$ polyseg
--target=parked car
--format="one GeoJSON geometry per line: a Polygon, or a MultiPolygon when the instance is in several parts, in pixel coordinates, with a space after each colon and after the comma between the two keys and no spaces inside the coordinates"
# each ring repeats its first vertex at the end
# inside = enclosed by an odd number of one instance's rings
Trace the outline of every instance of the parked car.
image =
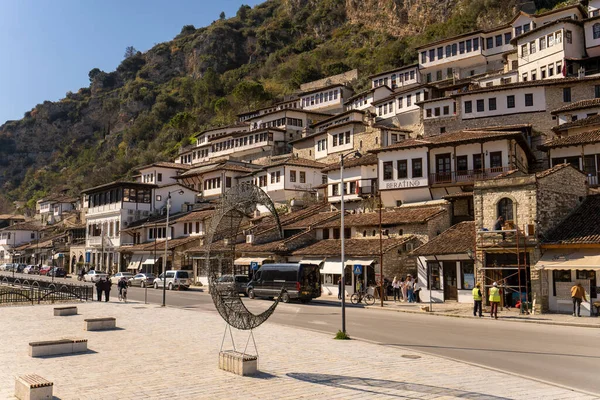
{"type": "Polygon", "coordinates": [[[113,284],[117,284],[119,280],[123,277],[124,277],[129,281],[130,277],[131,278],[135,276],[131,273],[125,272],[117,272],[117,273],[113,275],[110,279],[113,284]]]}
{"type": "Polygon", "coordinates": [[[102,279],[106,279],[108,278],[108,274],[94,270],[90,270],[84,276],[84,281],[89,282],[96,282],[102,279]]]}
{"type": "Polygon", "coordinates": [[[320,297],[321,293],[320,274],[320,270],[318,265],[293,263],[295,264],[267,264],[262,266],[259,270],[255,272],[252,279],[248,284],[248,295],[250,298],[261,297],[273,298],[278,296],[284,288],[281,299],[284,303],[288,303],[292,299],[297,299],[304,303],[308,302],[314,298],[320,297]]]}
{"type": "Polygon", "coordinates": [[[7,263],[4,263],[0,265],[0,271],[6,271],[6,269],[8,265],[7,263]]]}
{"type": "Polygon", "coordinates": [[[16,273],[16,268],[18,264],[7,263],[5,267],[5,271],[9,272],[13,272],[14,270],[16,273]]]}
{"type": "Polygon", "coordinates": [[[39,274],[39,268],[35,265],[28,265],[23,271],[24,274],[39,274]]]}
{"type": "Polygon", "coordinates": [[[39,274],[42,275],[47,275],[48,273],[53,267],[49,266],[42,266],[39,271],[39,274]]]}
{"type": "Polygon", "coordinates": [[[67,272],[64,268],[60,267],[53,267],[47,274],[48,276],[61,277],[66,277],[67,273],[67,272]]]}
{"type": "Polygon", "coordinates": [[[148,273],[139,273],[129,279],[129,285],[132,286],[139,286],[143,288],[145,287],[152,286],[154,281],[156,278],[154,274],[148,273]]]}
{"type": "MultiPolygon", "coordinates": [[[[166,273],[166,284],[168,289],[171,290],[174,288],[182,288],[188,289],[191,284],[191,280],[188,271],[176,270],[167,270],[166,273]]],[[[162,288],[165,283],[164,274],[160,274],[159,277],[154,280],[153,285],[155,289],[162,288]]]]}
{"type": "Polygon", "coordinates": [[[17,273],[23,273],[24,269],[28,266],[25,264],[14,264],[17,265],[16,270],[17,273]]]}
{"type": "Polygon", "coordinates": [[[224,275],[219,277],[216,282],[217,288],[224,288],[233,287],[238,294],[242,294],[247,296],[247,287],[249,280],[248,276],[244,275],[224,275]]]}

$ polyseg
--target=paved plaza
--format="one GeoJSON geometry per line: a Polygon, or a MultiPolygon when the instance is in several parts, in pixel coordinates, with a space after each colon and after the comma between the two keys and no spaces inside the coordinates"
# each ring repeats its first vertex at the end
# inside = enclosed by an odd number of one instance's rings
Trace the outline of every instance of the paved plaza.
{"type": "MultiPolygon", "coordinates": [[[[217,314],[135,303],[78,303],[79,315],[54,318],[51,305],[0,308],[3,323],[0,328],[3,345],[0,349],[0,399],[13,399],[15,375],[35,373],[55,382],[54,395],[59,399],[161,399],[168,398],[191,399],[292,399],[312,398],[363,399],[367,398],[414,399],[588,399],[593,397],[544,383],[395,347],[378,345],[356,340],[336,341],[329,335],[266,323],[255,332],[260,357],[259,362],[260,375],[253,377],[240,377],[217,369],[218,353],[223,336],[224,323],[217,314]],[[28,342],[55,339],[63,337],[81,337],[89,340],[88,353],[60,357],[32,358],[27,355],[28,342]],[[113,316],[117,318],[117,330],[98,332],[83,331],[83,318],[113,316]]],[[[245,334],[237,333],[238,345],[245,345],[245,334]]]]}

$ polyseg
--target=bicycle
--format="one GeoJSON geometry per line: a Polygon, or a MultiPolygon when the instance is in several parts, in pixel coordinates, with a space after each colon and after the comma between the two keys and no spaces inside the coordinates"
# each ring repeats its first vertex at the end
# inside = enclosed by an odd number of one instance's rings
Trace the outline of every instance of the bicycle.
{"type": "Polygon", "coordinates": [[[119,292],[119,297],[118,295],[119,301],[124,301],[126,304],[127,300],[127,288],[121,288],[119,292]]]}
{"type": "Polygon", "coordinates": [[[359,304],[363,301],[367,306],[374,305],[375,301],[375,297],[372,295],[364,291],[363,291],[352,294],[350,299],[352,304],[359,304]]]}

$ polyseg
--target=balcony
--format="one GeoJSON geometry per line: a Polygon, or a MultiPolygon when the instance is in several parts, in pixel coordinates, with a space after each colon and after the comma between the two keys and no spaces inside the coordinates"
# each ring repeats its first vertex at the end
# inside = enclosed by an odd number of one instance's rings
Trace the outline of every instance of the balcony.
{"type": "Polygon", "coordinates": [[[477,233],[476,247],[479,249],[492,248],[514,248],[518,247],[524,249],[535,246],[537,243],[537,238],[535,226],[534,224],[526,224],[518,228],[513,226],[512,229],[498,230],[478,230],[477,233]]]}
{"type": "Polygon", "coordinates": [[[587,177],[587,182],[589,187],[598,187],[599,184],[598,183],[599,181],[598,174],[594,175],[590,174],[589,173],[587,177]]]}
{"type": "Polygon", "coordinates": [[[493,167],[495,168],[472,170],[466,170],[447,172],[435,173],[429,174],[429,181],[432,186],[436,186],[437,185],[442,186],[458,184],[461,185],[466,185],[474,184],[475,181],[480,180],[484,180],[493,178],[501,174],[509,171],[513,169],[512,167],[493,167]]]}

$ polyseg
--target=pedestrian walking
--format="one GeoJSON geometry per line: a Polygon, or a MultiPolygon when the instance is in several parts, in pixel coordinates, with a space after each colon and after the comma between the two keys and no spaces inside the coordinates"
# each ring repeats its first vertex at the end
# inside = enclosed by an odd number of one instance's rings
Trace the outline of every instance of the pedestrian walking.
{"type": "Polygon", "coordinates": [[[338,280],[338,300],[341,300],[342,298],[342,281],[341,276],[338,280]]]}
{"type": "Polygon", "coordinates": [[[474,302],[473,315],[476,316],[482,317],[482,295],[480,287],[481,287],[480,283],[477,283],[475,287],[472,291],[473,299],[474,302]]]}
{"type": "Polygon", "coordinates": [[[95,284],[97,292],[97,301],[101,301],[102,297],[102,294],[104,290],[104,281],[101,279],[99,279],[95,284]]]}
{"type": "Polygon", "coordinates": [[[498,314],[497,316],[498,308],[498,307],[501,301],[501,297],[499,288],[498,287],[497,282],[494,282],[492,288],[490,288],[489,293],[489,300],[491,307],[491,315],[489,315],[493,318],[498,319],[498,314]]]}
{"type": "Polygon", "coordinates": [[[110,292],[112,284],[111,280],[108,278],[107,278],[104,284],[105,302],[108,302],[109,300],[110,292]]]}
{"type": "Polygon", "coordinates": [[[582,285],[578,281],[571,289],[571,295],[573,302],[573,316],[581,317],[580,310],[582,301],[588,301],[585,294],[585,290],[582,285]]]}
{"type": "Polygon", "coordinates": [[[392,284],[393,290],[394,302],[402,300],[400,298],[400,282],[397,278],[396,275],[393,279],[392,284]]]}
{"type": "Polygon", "coordinates": [[[407,294],[409,304],[414,302],[414,282],[411,275],[409,275],[411,274],[407,275],[406,285],[407,289],[407,294]]]}

